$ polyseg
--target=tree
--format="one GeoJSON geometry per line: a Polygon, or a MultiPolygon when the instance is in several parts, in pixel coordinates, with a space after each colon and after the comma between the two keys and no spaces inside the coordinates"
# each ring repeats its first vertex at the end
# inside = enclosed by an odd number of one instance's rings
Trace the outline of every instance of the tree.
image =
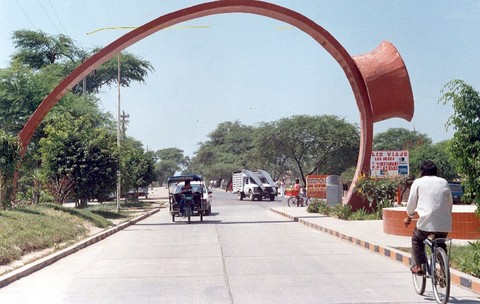
{"type": "Polygon", "coordinates": [[[332,115],[315,116],[299,115],[269,123],[263,123],[255,134],[255,155],[271,164],[284,163],[291,166],[290,169],[306,183],[306,176],[316,173],[329,175],[334,174],[340,175],[345,170],[355,164],[358,156],[359,136],[358,128],[342,119],[332,115]]]}
{"type": "Polygon", "coordinates": [[[171,148],[159,149],[155,154],[159,161],[156,165],[156,170],[157,180],[162,184],[166,182],[167,178],[174,175],[178,171],[184,170],[188,165],[190,160],[188,156],[184,156],[183,150],[176,148],[171,148]]]}
{"type": "Polygon", "coordinates": [[[453,181],[458,180],[459,176],[456,171],[454,165],[454,161],[450,158],[448,150],[447,152],[448,141],[446,141],[435,144],[428,145],[426,144],[412,149],[410,153],[410,175],[416,177],[420,177],[420,167],[422,163],[426,160],[432,160],[437,165],[438,169],[438,175],[444,178],[449,181],[453,181]]]}
{"type": "MultiPolygon", "coordinates": [[[[0,126],[8,132],[18,134],[35,110],[46,96],[64,78],[96,51],[87,51],[77,47],[72,39],[64,35],[53,36],[39,31],[20,30],[13,33],[12,37],[15,48],[10,67],[0,70],[0,126]]],[[[93,126],[100,126],[109,128],[113,123],[111,116],[100,111],[98,105],[98,99],[92,94],[83,94],[83,87],[81,83],[68,92],[51,111],[40,125],[30,143],[26,154],[22,160],[21,174],[29,176],[31,172],[40,166],[41,160],[38,150],[40,138],[45,137],[44,126],[52,123],[65,113],[69,113],[75,119],[84,116],[88,116],[93,126]]],[[[121,86],[129,86],[132,81],[144,82],[146,75],[154,69],[148,61],[142,60],[127,52],[122,52],[121,62],[122,66],[121,86]]],[[[86,77],[87,92],[98,93],[101,86],[110,85],[117,82],[117,58],[113,58],[101,66],[94,72],[86,77]]],[[[19,189],[24,190],[33,186],[31,185],[19,185],[19,189]]],[[[28,179],[19,179],[23,181],[28,179]]]]}
{"type": "Polygon", "coordinates": [[[425,134],[420,133],[415,131],[411,131],[407,129],[403,128],[391,128],[386,131],[379,133],[374,136],[373,145],[373,149],[378,151],[381,150],[409,150],[415,147],[423,145],[428,145],[432,144],[432,140],[425,134]]]}
{"type": "Polygon", "coordinates": [[[17,50],[13,56],[14,60],[19,61],[32,68],[38,70],[48,65],[57,63],[59,61],[67,59],[75,63],[82,54],[81,50],[75,46],[74,41],[70,38],[62,34],[55,36],[51,36],[41,31],[19,30],[13,33],[12,38],[14,45],[17,50]]]}
{"type": "Polygon", "coordinates": [[[121,152],[120,156],[121,160],[122,184],[122,194],[128,194],[129,190],[133,189],[135,200],[138,188],[147,186],[156,180],[155,169],[155,154],[151,151],[145,152],[140,142],[136,141],[131,138],[127,138],[122,144],[121,152]]]}
{"type": "MultiPolygon", "coordinates": [[[[101,48],[97,48],[90,52],[78,48],[70,37],[63,35],[52,36],[40,31],[20,30],[14,32],[12,38],[16,51],[12,57],[14,61],[19,62],[35,70],[40,70],[51,65],[61,66],[62,78],[66,77],[72,71],[89,57],[98,52],[101,48]]],[[[128,87],[132,81],[144,82],[145,79],[149,72],[153,71],[153,66],[147,61],[141,60],[124,50],[121,57],[122,76],[120,86],[128,87]]],[[[110,86],[118,81],[118,72],[117,57],[111,59],[96,69],[93,73],[86,77],[86,88],[88,93],[98,93],[100,88],[105,85],[110,86]]],[[[74,87],[71,91],[77,94],[83,93],[83,83],[74,87]]]]}
{"type": "Polygon", "coordinates": [[[188,167],[188,171],[204,175],[204,179],[213,180],[217,180],[227,179],[232,175],[233,171],[244,168],[252,168],[254,158],[253,154],[254,142],[254,127],[244,125],[237,121],[232,122],[224,122],[219,124],[216,129],[208,134],[209,140],[203,143],[200,143],[200,147],[196,153],[195,157],[191,161],[188,167]]]}
{"type": "Polygon", "coordinates": [[[51,123],[45,127],[46,137],[40,140],[40,151],[42,155],[42,168],[49,183],[64,181],[65,177],[75,182],[74,193],[77,200],[77,207],[85,207],[88,199],[101,199],[115,190],[116,182],[116,174],[118,167],[118,157],[116,153],[116,135],[110,129],[99,127],[94,127],[91,118],[85,115],[75,120],[67,113],[63,116],[53,119],[51,123]]]}
{"type": "Polygon", "coordinates": [[[14,173],[17,163],[20,158],[20,144],[17,138],[11,135],[6,133],[0,129],[0,207],[3,208],[9,207],[11,205],[13,189],[13,183],[14,173]]]}
{"type": "Polygon", "coordinates": [[[455,131],[449,145],[449,149],[454,159],[456,168],[461,177],[465,193],[463,199],[467,201],[474,201],[477,206],[477,210],[480,210],[480,180],[480,126],[479,122],[480,116],[480,94],[470,85],[461,80],[453,80],[446,84],[442,91],[443,95],[440,101],[444,104],[451,103],[453,107],[454,112],[447,122],[446,127],[453,127],[455,131]]]}

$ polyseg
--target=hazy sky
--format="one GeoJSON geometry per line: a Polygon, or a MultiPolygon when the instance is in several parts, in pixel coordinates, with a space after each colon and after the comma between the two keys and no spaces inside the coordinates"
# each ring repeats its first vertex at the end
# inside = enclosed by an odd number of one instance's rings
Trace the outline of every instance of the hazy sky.
{"type": "MultiPolygon", "coordinates": [[[[250,14],[223,14],[191,20],[180,25],[203,27],[199,28],[174,28],[160,31],[130,47],[128,51],[153,64],[155,71],[148,76],[145,84],[136,84],[121,90],[122,110],[131,115],[127,134],[141,141],[150,151],[176,146],[190,156],[198,149],[198,143],[208,140],[207,136],[221,122],[239,120],[242,124],[251,125],[299,114],[320,115],[336,115],[352,123],[359,123],[359,115],[351,88],[343,71],[338,64],[318,43],[301,31],[277,20],[250,14]]],[[[453,130],[446,131],[445,123],[453,111],[451,106],[438,104],[443,86],[452,79],[462,79],[480,91],[480,1],[406,1],[276,0],[271,2],[285,7],[307,16],[332,34],[352,56],[370,52],[383,40],[390,41],[398,50],[406,64],[412,85],[415,102],[415,114],[411,123],[401,119],[391,119],[374,124],[374,132],[378,133],[394,127],[401,127],[427,134],[435,142],[451,138],[453,130]]],[[[118,27],[139,26],[165,14],[206,1],[163,0],[159,1],[137,0],[133,1],[0,0],[0,68],[7,67],[13,51],[11,37],[13,31],[22,29],[39,30],[52,35],[67,34],[84,50],[107,45],[129,31],[118,27]],[[89,33],[104,28],[116,28],[89,33]]],[[[105,88],[99,96],[104,110],[112,113],[116,118],[117,104],[117,88],[105,88]]]]}

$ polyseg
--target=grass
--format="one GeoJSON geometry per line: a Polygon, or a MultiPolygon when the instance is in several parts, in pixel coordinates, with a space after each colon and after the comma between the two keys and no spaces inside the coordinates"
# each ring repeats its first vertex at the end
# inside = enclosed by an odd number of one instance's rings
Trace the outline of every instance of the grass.
{"type": "MultiPolygon", "coordinates": [[[[480,240],[475,242],[471,242],[467,245],[452,245],[449,249],[449,253],[450,263],[452,268],[475,277],[480,278],[480,240]]],[[[410,253],[411,255],[411,248],[407,247],[399,247],[398,250],[410,253]]]]}
{"type": "Polygon", "coordinates": [[[35,251],[57,246],[60,243],[67,242],[86,235],[88,231],[81,218],[72,215],[55,209],[43,207],[30,207],[16,210],[0,211],[0,265],[5,265],[19,259],[25,254],[35,251]]]}
{"type": "Polygon", "coordinates": [[[6,265],[22,258],[25,254],[49,248],[60,248],[66,244],[79,240],[88,236],[89,230],[91,226],[99,227],[104,229],[114,225],[112,221],[117,220],[125,220],[130,218],[141,209],[144,210],[151,207],[151,203],[139,203],[131,204],[131,207],[122,205],[122,210],[117,214],[115,204],[107,204],[91,206],[84,209],[77,209],[48,203],[25,207],[21,207],[10,210],[0,210],[0,265],[6,265]]]}

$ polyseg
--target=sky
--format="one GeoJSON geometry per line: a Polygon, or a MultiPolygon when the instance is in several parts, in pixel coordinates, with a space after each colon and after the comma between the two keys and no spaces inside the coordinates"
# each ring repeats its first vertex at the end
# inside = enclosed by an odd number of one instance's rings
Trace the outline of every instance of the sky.
{"type": "MultiPolygon", "coordinates": [[[[146,149],[155,151],[175,146],[191,157],[221,122],[239,120],[244,125],[254,126],[294,115],[335,115],[351,123],[359,124],[359,113],[352,90],[341,67],[326,51],[307,34],[283,22],[261,16],[242,13],[230,13],[194,19],[156,33],[129,47],[127,51],[152,64],[155,70],[147,76],[144,83],[133,83],[129,88],[121,88],[121,110],[130,116],[127,135],[141,141],[146,149]]],[[[443,88],[450,80],[461,79],[480,91],[480,1],[473,0],[405,1],[364,0],[360,1],[330,0],[272,0],[271,2],[302,14],[325,29],[353,56],[371,52],[385,39],[395,46],[405,62],[413,89],[415,112],[411,122],[397,118],[374,123],[374,134],[393,128],[404,128],[426,134],[435,143],[453,137],[454,129],[445,127],[447,120],[453,113],[452,105],[439,103],[443,88]]],[[[139,26],[166,14],[207,1],[164,0],[160,1],[142,0],[129,1],[11,0],[0,0],[0,68],[7,67],[14,50],[11,38],[13,31],[24,29],[42,31],[51,35],[64,34],[73,39],[79,47],[88,50],[109,44],[131,30],[123,28],[139,26]]],[[[105,87],[98,95],[101,109],[117,117],[117,87],[105,87]]]]}

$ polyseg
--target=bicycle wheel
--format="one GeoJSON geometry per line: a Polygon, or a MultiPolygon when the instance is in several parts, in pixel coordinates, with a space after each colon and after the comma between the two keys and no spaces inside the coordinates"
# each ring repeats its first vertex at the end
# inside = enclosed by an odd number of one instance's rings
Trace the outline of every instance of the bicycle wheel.
{"type": "Polygon", "coordinates": [[[312,197],[306,197],[304,201],[305,206],[308,207],[309,203],[310,205],[312,200],[311,198],[312,197]]]}
{"type": "Polygon", "coordinates": [[[296,207],[298,203],[298,201],[296,197],[295,196],[291,196],[293,197],[290,197],[287,201],[288,206],[291,207],[296,207]]]}
{"type": "Polygon", "coordinates": [[[185,206],[185,213],[188,220],[188,224],[192,223],[191,222],[191,218],[192,212],[191,206],[185,206]]]}
{"type": "Polygon", "coordinates": [[[449,299],[450,287],[450,277],[449,262],[448,257],[445,251],[441,248],[436,247],[434,251],[434,255],[435,263],[433,266],[434,273],[432,277],[432,281],[433,291],[435,298],[437,302],[443,304],[447,303],[449,299]]]}
{"type": "Polygon", "coordinates": [[[412,274],[413,283],[416,293],[420,295],[423,295],[424,292],[426,287],[426,274],[425,276],[426,270],[426,264],[422,265],[422,266],[424,274],[422,275],[412,274]]]}

